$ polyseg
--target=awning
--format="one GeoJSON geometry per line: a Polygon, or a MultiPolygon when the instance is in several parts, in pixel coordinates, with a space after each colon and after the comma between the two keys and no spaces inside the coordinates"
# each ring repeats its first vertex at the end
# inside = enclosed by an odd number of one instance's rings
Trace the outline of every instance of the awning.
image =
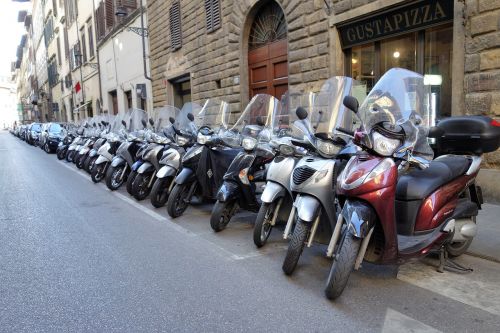
{"type": "Polygon", "coordinates": [[[92,103],[91,102],[90,100],[89,102],[87,102],[84,104],[78,107],[73,109],[73,113],[77,113],[84,107],[92,103]]]}

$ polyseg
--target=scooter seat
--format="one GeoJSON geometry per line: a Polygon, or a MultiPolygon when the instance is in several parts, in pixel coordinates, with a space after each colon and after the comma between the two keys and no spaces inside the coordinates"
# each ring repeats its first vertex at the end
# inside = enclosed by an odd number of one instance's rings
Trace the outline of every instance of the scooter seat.
{"type": "Polygon", "coordinates": [[[467,157],[461,156],[455,156],[450,155],[446,156],[442,156],[432,161],[427,169],[423,170],[418,169],[413,170],[406,174],[401,176],[398,182],[396,192],[396,199],[404,201],[417,200],[421,200],[427,197],[438,188],[443,185],[464,174],[470,166],[470,161],[467,157]]]}

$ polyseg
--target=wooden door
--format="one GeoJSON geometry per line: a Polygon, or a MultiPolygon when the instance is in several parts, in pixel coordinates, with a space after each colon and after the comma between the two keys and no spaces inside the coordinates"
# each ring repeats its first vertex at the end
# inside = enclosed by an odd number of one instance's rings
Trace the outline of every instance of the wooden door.
{"type": "Polygon", "coordinates": [[[283,39],[278,41],[250,50],[248,55],[249,67],[249,84],[250,98],[257,94],[262,93],[272,95],[281,100],[282,95],[288,90],[288,72],[287,49],[287,40],[283,39]]]}

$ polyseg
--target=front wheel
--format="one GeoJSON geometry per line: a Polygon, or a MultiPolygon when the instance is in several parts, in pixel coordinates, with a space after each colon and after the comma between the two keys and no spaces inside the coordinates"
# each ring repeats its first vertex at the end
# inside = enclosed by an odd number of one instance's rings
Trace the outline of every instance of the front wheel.
{"type": "Polygon", "coordinates": [[[106,185],[111,191],[114,191],[120,188],[124,181],[125,177],[125,175],[122,176],[123,170],[124,172],[125,165],[119,165],[121,166],[112,167],[114,166],[109,167],[106,173],[106,179],[105,177],[106,185]]]}
{"type": "Polygon", "coordinates": [[[183,214],[187,208],[189,203],[188,197],[190,189],[193,184],[191,183],[183,184],[176,184],[172,190],[169,196],[167,203],[167,211],[169,215],[173,218],[177,218],[183,214]]]}
{"type": "Polygon", "coordinates": [[[84,165],[85,160],[87,156],[88,155],[81,155],[79,154],[77,158],[75,163],[78,169],[82,169],[84,165]]]}
{"type": "Polygon", "coordinates": [[[127,179],[126,188],[127,192],[131,195],[133,195],[133,183],[135,179],[138,174],[136,171],[131,171],[127,179]]]}
{"type": "Polygon", "coordinates": [[[304,246],[308,238],[310,232],[311,224],[303,221],[301,219],[297,219],[297,220],[288,248],[282,267],[283,272],[287,275],[291,275],[294,271],[296,267],[300,257],[303,251],[304,246]]]}
{"type": "Polygon", "coordinates": [[[48,153],[51,153],[51,150],[48,143],[45,143],[43,147],[43,149],[46,153],[50,154],[48,153]]]}
{"type": "Polygon", "coordinates": [[[215,232],[219,232],[225,229],[235,212],[237,207],[236,201],[229,201],[223,202],[217,201],[214,206],[212,212],[210,220],[210,224],[212,228],[215,232]]]}
{"type": "Polygon", "coordinates": [[[58,159],[59,160],[63,160],[65,157],[66,153],[66,149],[58,149],[56,154],[58,159]]]}
{"type": "Polygon", "coordinates": [[[276,203],[272,202],[273,203],[263,203],[260,208],[256,218],[253,235],[254,244],[259,248],[265,245],[270,234],[272,230],[272,219],[275,213],[276,203]]]}
{"type": "Polygon", "coordinates": [[[68,150],[67,154],[66,155],[66,161],[68,162],[72,162],[74,158],[76,151],[74,150],[68,150]]]}
{"type": "Polygon", "coordinates": [[[89,173],[91,173],[96,161],[98,157],[97,154],[96,156],[90,157],[90,156],[85,159],[84,165],[84,169],[89,173]]]}
{"type": "Polygon", "coordinates": [[[105,173],[105,169],[106,163],[102,163],[100,164],[96,164],[92,170],[91,174],[91,178],[94,183],[99,183],[102,179],[105,173]]]}
{"type": "Polygon", "coordinates": [[[169,190],[174,177],[169,177],[165,178],[159,178],[155,181],[151,191],[151,203],[155,208],[159,208],[165,205],[168,199],[169,194],[169,190]]]}
{"type": "Polygon", "coordinates": [[[151,191],[151,187],[148,186],[151,182],[151,178],[153,177],[153,173],[149,173],[147,174],[138,174],[135,179],[132,185],[132,189],[134,198],[139,201],[141,201],[147,198],[151,191]]]}
{"type": "Polygon", "coordinates": [[[335,256],[327,282],[325,290],[325,294],[328,299],[333,300],[341,295],[347,284],[350,275],[353,270],[359,251],[362,240],[356,237],[346,230],[344,234],[344,238],[335,256]]]}

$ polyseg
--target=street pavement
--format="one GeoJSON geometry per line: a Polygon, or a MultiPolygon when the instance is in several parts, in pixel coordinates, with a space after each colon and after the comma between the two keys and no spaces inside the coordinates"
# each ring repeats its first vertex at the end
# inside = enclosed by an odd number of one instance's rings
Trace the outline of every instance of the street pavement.
{"type": "Polygon", "coordinates": [[[171,221],[164,209],[154,209],[148,201],[137,203],[123,190],[111,192],[102,184],[93,184],[85,172],[19,140],[6,132],[0,132],[0,332],[148,332],[165,331],[188,332],[401,332],[500,332],[500,264],[470,256],[464,256],[458,261],[474,270],[471,274],[436,273],[436,259],[426,259],[396,268],[364,264],[361,270],[353,274],[343,296],[335,302],[328,301],[322,293],[331,262],[323,256],[326,247],[317,245],[305,250],[295,274],[289,278],[280,271],[287,244],[281,238],[281,230],[275,230],[268,246],[261,250],[254,248],[252,237],[253,214],[242,213],[221,233],[213,233],[209,225],[210,205],[191,207],[183,217],[171,221]]]}

